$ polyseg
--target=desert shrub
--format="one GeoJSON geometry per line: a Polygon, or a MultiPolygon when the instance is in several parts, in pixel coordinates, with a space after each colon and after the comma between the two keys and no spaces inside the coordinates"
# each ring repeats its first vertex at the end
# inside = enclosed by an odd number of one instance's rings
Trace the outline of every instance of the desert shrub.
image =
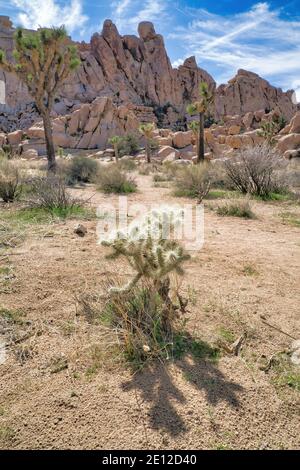
{"type": "Polygon", "coordinates": [[[228,177],[236,189],[245,194],[252,194],[266,199],[271,193],[281,193],[287,191],[287,184],[278,177],[278,170],[280,166],[280,158],[276,151],[266,144],[261,146],[249,147],[240,151],[237,157],[231,159],[225,162],[225,166],[228,177]]]}
{"type": "Polygon", "coordinates": [[[134,179],[130,177],[128,177],[126,173],[121,170],[118,165],[112,165],[107,167],[100,173],[97,181],[99,186],[99,189],[106,193],[110,193],[123,194],[129,193],[136,192],[137,186],[134,179]]]}
{"type": "Polygon", "coordinates": [[[233,201],[227,202],[221,205],[218,205],[216,210],[218,215],[223,216],[227,216],[244,218],[251,219],[255,218],[255,215],[248,200],[235,200],[233,201]]]}
{"type": "Polygon", "coordinates": [[[16,155],[16,153],[11,144],[4,144],[0,149],[0,159],[6,159],[10,160],[14,158],[16,155]]]}
{"type": "Polygon", "coordinates": [[[62,216],[68,215],[72,211],[76,212],[83,202],[78,199],[73,198],[71,194],[69,193],[64,180],[61,177],[53,175],[49,175],[46,177],[39,177],[33,178],[30,182],[31,188],[29,202],[30,206],[37,208],[44,209],[51,212],[53,215],[62,216]]]}
{"type": "Polygon", "coordinates": [[[125,285],[114,286],[109,291],[109,296],[101,315],[103,320],[119,332],[120,339],[127,357],[132,361],[142,362],[150,357],[161,356],[168,350],[176,330],[176,321],[185,310],[187,304],[176,290],[172,297],[171,280],[171,272],[180,275],[184,273],[182,266],[184,262],[190,258],[183,248],[174,240],[165,238],[164,223],[168,217],[170,226],[180,221],[181,212],[166,208],[159,211],[154,211],[129,226],[127,233],[117,232],[101,243],[112,250],[107,258],[112,259],[125,258],[134,271],[132,279],[125,285]]]}
{"type": "Polygon", "coordinates": [[[137,166],[135,161],[131,159],[121,159],[118,161],[118,165],[120,169],[126,171],[130,172],[136,170],[136,168],[137,166]]]}
{"type": "Polygon", "coordinates": [[[0,198],[6,203],[15,201],[20,196],[22,188],[19,171],[15,165],[9,161],[5,160],[1,160],[0,167],[0,198]]]}
{"type": "Polygon", "coordinates": [[[151,174],[152,173],[157,172],[162,170],[162,166],[160,162],[153,162],[146,164],[144,163],[139,166],[138,173],[141,175],[147,176],[151,174]]]}
{"type": "Polygon", "coordinates": [[[120,143],[118,144],[119,156],[122,157],[126,155],[136,155],[138,152],[140,148],[139,142],[137,136],[134,134],[129,134],[120,139],[120,143]]]}
{"type": "Polygon", "coordinates": [[[211,183],[211,188],[219,189],[228,190],[230,191],[234,189],[234,187],[231,181],[228,177],[225,167],[224,163],[218,162],[217,163],[208,165],[208,176],[211,183]]]}
{"type": "Polygon", "coordinates": [[[24,238],[24,230],[20,230],[19,227],[15,226],[11,223],[5,221],[1,221],[0,224],[0,249],[10,248],[14,248],[22,242],[24,238]]]}
{"type": "Polygon", "coordinates": [[[99,165],[95,160],[80,156],[76,156],[67,164],[63,164],[61,168],[62,170],[62,174],[65,174],[66,182],[71,185],[79,183],[89,183],[93,181],[99,169],[99,165]]]}
{"type": "Polygon", "coordinates": [[[175,190],[175,195],[181,197],[187,197],[196,198],[200,203],[206,197],[209,192],[211,184],[209,173],[209,165],[204,163],[196,166],[189,166],[179,169],[176,174],[174,182],[175,190]]]}
{"type": "Polygon", "coordinates": [[[153,175],[153,182],[158,183],[163,182],[167,182],[172,180],[172,177],[166,173],[157,173],[153,175]]]}

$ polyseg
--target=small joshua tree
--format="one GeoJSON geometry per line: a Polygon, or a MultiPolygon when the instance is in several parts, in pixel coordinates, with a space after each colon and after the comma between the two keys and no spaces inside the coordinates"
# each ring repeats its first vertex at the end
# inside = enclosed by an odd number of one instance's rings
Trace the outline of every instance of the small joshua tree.
{"type": "Polygon", "coordinates": [[[122,137],[115,135],[117,136],[114,136],[109,139],[109,143],[113,145],[114,150],[115,154],[116,162],[118,162],[119,158],[119,145],[120,145],[122,141],[122,137]]]}
{"type": "Polygon", "coordinates": [[[275,136],[284,128],[286,124],[286,120],[283,116],[275,115],[274,114],[271,121],[265,121],[261,124],[261,128],[258,133],[258,135],[266,139],[267,143],[271,146],[274,146],[276,143],[275,136]]]}
{"type": "Polygon", "coordinates": [[[139,126],[139,130],[141,134],[145,137],[146,145],[146,153],[147,163],[151,163],[151,140],[153,136],[153,133],[155,128],[155,124],[153,123],[145,123],[147,124],[142,124],[139,126]]]}
{"type": "Polygon", "coordinates": [[[205,116],[214,101],[214,94],[209,90],[209,86],[206,82],[202,82],[199,87],[199,100],[187,106],[187,112],[192,116],[198,114],[199,118],[198,122],[199,130],[198,135],[197,158],[197,164],[204,161],[205,150],[204,131],[204,122],[205,116]]]}
{"type": "Polygon", "coordinates": [[[21,80],[26,84],[30,93],[35,100],[36,106],[43,119],[47,152],[48,164],[48,171],[56,173],[56,165],[55,152],[52,133],[51,117],[51,111],[53,107],[55,97],[60,87],[71,71],[75,69],[80,63],[76,47],[71,44],[66,32],[65,26],[50,29],[42,28],[35,32],[28,32],[20,28],[17,29],[15,36],[15,48],[14,55],[15,63],[8,63],[5,59],[4,53],[0,51],[0,64],[7,71],[16,73],[21,80]]]}

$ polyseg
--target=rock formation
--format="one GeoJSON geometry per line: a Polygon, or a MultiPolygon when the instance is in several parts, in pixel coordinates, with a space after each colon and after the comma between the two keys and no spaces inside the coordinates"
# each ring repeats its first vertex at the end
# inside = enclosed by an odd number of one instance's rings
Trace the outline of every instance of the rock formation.
{"type": "MultiPolygon", "coordinates": [[[[64,148],[75,149],[105,149],[108,139],[114,135],[124,135],[138,130],[139,122],[134,112],[134,109],[130,109],[123,105],[118,107],[113,104],[111,98],[105,97],[100,97],[95,99],[91,104],[87,103],[79,106],[73,113],[53,119],[53,137],[55,146],[64,148]]],[[[25,152],[30,149],[35,149],[40,154],[45,153],[45,144],[43,122],[39,121],[29,128],[26,132],[27,141],[19,139],[17,143],[21,146],[20,151],[25,152]]],[[[16,133],[8,134],[8,142],[12,136],[16,133]]]]}
{"type": "MultiPolygon", "coordinates": [[[[198,86],[201,81],[207,81],[211,88],[216,90],[216,106],[215,118],[220,119],[225,115],[244,115],[264,108],[263,112],[276,108],[289,121],[297,110],[297,106],[292,103],[291,92],[284,93],[253,73],[240,70],[235,78],[228,83],[217,88],[214,80],[207,72],[198,67],[194,57],[188,58],[177,70],[172,67],[165,48],[163,37],[156,33],[152,23],[141,22],[138,29],[139,37],[131,35],[120,36],[116,27],[110,20],[105,20],[101,34],[97,33],[92,36],[90,44],[82,43],[78,44],[81,60],[81,65],[62,87],[55,103],[53,117],[70,114],[82,104],[91,103],[98,97],[110,96],[116,106],[134,106],[138,118],[145,121],[159,120],[159,124],[164,127],[169,127],[185,119],[186,105],[198,97],[198,86]]],[[[38,118],[34,107],[33,100],[15,75],[3,73],[0,68],[0,79],[6,83],[6,105],[0,105],[0,131],[10,132],[19,128],[26,129],[38,118]]],[[[0,17],[0,46],[10,60],[12,54],[14,29],[8,17],[0,17]]]]}
{"type": "Polygon", "coordinates": [[[293,90],[286,92],[272,86],[265,80],[254,73],[243,70],[239,70],[236,76],[226,85],[219,86],[217,90],[216,105],[216,114],[219,119],[225,115],[238,115],[243,116],[250,112],[255,112],[262,109],[265,114],[275,109],[289,121],[297,111],[297,105],[293,104],[292,98],[293,94],[293,90]]]}

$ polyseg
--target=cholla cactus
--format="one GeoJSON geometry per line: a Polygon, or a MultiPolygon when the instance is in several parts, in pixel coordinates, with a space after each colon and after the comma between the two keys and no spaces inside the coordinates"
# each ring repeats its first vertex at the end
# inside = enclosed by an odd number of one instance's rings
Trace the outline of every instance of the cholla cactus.
{"type": "Polygon", "coordinates": [[[120,231],[113,233],[110,239],[102,242],[103,245],[112,248],[113,252],[107,257],[114,260],[123,255],[127,259],[130,265],[136,272],[132,280],[126,285],[120,289],[114,287],[111,291],[116,293],[127,292],[131,290],[138,282],[143,277],[152,281],[155,288],[160,290],[171,272],[175,272],[180,275],[183,275],[182,263],[190,258],[183,248],[176,241],[169,238],[170,231],[181,225],[183,221],[183,211],[168,207],[157,210],[153,210],[137,222],[133,222],[128,228],[127,233],[120,231]]]}

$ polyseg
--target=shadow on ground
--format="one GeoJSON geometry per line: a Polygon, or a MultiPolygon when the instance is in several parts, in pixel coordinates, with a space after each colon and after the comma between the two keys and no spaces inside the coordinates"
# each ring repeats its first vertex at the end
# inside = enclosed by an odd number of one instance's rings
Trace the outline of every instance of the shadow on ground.
{"type": "MultiPolygon", "coordinates": [[[[163,430],[173,436],[178,435],[187,431],[184,421],[176,409],[173,403],[174,401],[183,404],[187,401],[185,396],[181,390],[176,386],[167,365],[158,364],[150,366],[141,372],[135,373],[130,381],[123,383],[122,387],[124,391],[133,390],[139,391],[143,402],[150,403],[150,410],[148,414],[151,427],[157,430],[163,430]]],[[[190,353],[174,363],[181,372],[186,381],[202,394],[204,393],[207,404],[212,406],[216,405],[220,402],[225,402],[229,405],[235,408],[239,408],[239,402],[238,395],[244,388],[236,383],[227,380],[224,375],[218,368],[216,362],[202,358],[197,357],[190,353]]]]}

